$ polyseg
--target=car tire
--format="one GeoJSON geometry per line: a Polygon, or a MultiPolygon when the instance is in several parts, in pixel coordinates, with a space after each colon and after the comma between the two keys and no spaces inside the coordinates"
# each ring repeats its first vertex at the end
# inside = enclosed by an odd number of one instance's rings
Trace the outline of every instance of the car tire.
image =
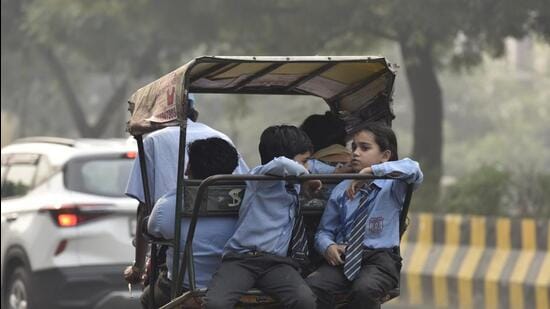
{"type": "Polygon", "coordinates": [[[32,301],[31,296],[32,294],[30,282],[30,275],[28,271],[23,267],[19,266],[20,267],[16,267],[9,277],[6,287],[5,292],[6,293],[3,298],[4,302],[4,309],[31,309],[35,308],[32,301]]]}

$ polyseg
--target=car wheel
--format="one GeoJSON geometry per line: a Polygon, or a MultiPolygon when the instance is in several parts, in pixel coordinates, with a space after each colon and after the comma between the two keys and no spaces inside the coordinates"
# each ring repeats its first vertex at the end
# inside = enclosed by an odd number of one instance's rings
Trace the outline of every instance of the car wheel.
{"type": "Polygon", "coordinates": [[[27,309],[31,308],[30,289],[30,276],[28,272],[25,268],[21,267],[17,267],[13,272],[9,278],[9,282],[6,287],[5,304],[5,309],[27,309]]]}

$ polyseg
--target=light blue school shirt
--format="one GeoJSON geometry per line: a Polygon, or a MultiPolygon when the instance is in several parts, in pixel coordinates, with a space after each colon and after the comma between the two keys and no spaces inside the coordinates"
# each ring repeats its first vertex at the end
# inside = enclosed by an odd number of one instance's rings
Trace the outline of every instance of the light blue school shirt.
{"type": "MultiPolygon", "coordinates": [[[[229,217],[202,217],[198,219],[193,240],[193,255],[194,259],[196,283],[199,288],[206,287],[220,264],[224,246],[235,230],[237,219],[229,217]]],[[[153,210],[148,221],[148,232],[154,236],[169,239],[174,239],[176,191],[172,189],[169,193],[161,197],[154,206],[153,210]]],[[[182,257],[186,242],[188,229],[191,221],[190,218],[182,218],[180,243],[181,253],[180,257],[182,257]]],[[[172,279],[173,247],[168,247],[166,254],[166,260],[168,271],[168,278],[172,279]]],[[[188,276],[184,277],[184,286],[188,288],[188,276]]]]}
{"type": "Polygon", "coordinates": [[[311,174],[331,174],[335,172],[336,167],[325,163],[319,160],[315,159],[309,159],[308,162],[308,169],[311,174]]]}
{"type": "MultiPolygon", "coordinates": [[[[162,196],[171,190],[176,188],[180,127],[168,127],[148,134],[143,140],[149,186],[153,205],[162,196]]],[[[188,145],[196,140],[217,137],[224,139],[233,145],[232,141],[224,134],[202,123],[192,121],[188,119],[187,124],[186,143],[188,145]]],[[[136,199],[143,203],[144,197],[139,157],[136,157],[130,174],[126,192],[127,195],[136,199]]],[[[238,166],[234,172],[236,174],[247,174],[249,169],[246,164],[239,154],[238,166]]],[[[185,157],[185,162],[188,163],[188,155],[186,150],[185,157]]]]}
{"type": "MultiPolygon", "coordinates": [[[[224,249],[224,254],[229,252],[244,253],[252,251],[258,251],[286,257],[293,227],[296,208],[298,204],[295,195],[287,192],[285,181],[247,181],[245,195],[239,213],[236,231],[227,243],[224,249]]],[[[251,171],[251,175],[263,175],[267,174],[280,176],[309,174],[306,168],[302,165],[285,157],[278,157],[264,165],[258,166],[251,171]]],[[[296,193],[300,191],[300,186],[295,184],[296,193]]]]}
{"type": "MultiPolygon", "coordinates": [[[[414,184],[414,189],[422,182],[423,176],[418,163],[406,158],[398,161],[391,161],[371,166],[374,176],[393,175],[404,181],[396,180],[378,179],[373,181],[376,191],[372,193],[377,195],[367,201],[368,213],[365,229],[365,235],[362,246],[369,248],[391,248],[399,245],[399,217],[406,193],[407,184],[414,184]]],[[[359,203],[364,192],[362,191],[356,193],[353,199],[348,199],[345,192],[352,180],[345,180],[334,189],[326,206],[315,236],[315,247],[322,255],[331,244],[345,244],[350,236],[359,203]]]]}

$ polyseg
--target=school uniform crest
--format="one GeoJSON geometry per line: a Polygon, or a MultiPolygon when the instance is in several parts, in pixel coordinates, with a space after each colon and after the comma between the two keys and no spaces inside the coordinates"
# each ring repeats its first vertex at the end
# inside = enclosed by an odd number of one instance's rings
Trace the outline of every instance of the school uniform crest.
{"type": "Polygon", "coordinates": [[[373,217],[375,218],[370,218],[368,222],[368,230],[370,234],[379,234],[382,232],[383,228],[383,224],[384,218],[382,217],[373,217]]]}

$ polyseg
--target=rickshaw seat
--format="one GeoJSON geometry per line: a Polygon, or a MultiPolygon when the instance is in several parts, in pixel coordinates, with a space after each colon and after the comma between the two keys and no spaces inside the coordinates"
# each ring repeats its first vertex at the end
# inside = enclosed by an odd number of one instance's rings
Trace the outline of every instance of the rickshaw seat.
{"type": "MultiPolygon", "coordinates": [[[[258,289],[252,289],[243,294],[236,306],[238,308],[247,308],[259,306],[263,308],[277,308],[277,302],[271,297],[258,289]]],[[[180,308],[191,309],[199,309],[204,307],[204,300],[207,290],[206,288],[201,288],[192,293],[186,293],[182,298],[180,308]]],[[[337,307],[345,306],[347,303],[348,293],[344,294],[339,294],[335,295],[335,303],[337,307]]],[[[382,304],[394,298],[399,296],[400,291],[399,288],[395,288],[388,293],[381,301],[382,304]]]]}
{"type": "MultiPolygon", "coordinates": [[[[258,306],[262,306],[264,308],[273,306],[277,306],[277,302],[275,300],[258,289],[252,289],[243,294],[239,301],[236,305],[237,308],[246,308],[258,306]]],[[[188,292],[179,297],[179,306],[176,308],[195,309],[199,309],[204,307],[204,299],[206,295],[207,289],[205,288],[195,290],[194,292],[188,292]]]]}
{"type": "MultiPolygon", "coordinates": [[[[246,188],[246,184],[243,182],[233,184],[213,185],[208,187],[207,191],[200,206],[199,217],[210,216],[238,216],[239,211],[246,188]]],[[[306,224],[308,228],[316,227],[324,210],[326,204],[326,200],[320,196],[314,197],[309,197],[301,196],[300,201],[306,224]]],[[[258,289],[251,289],[242,296],[237,305],[247,307],[257,305],[277,305],[276,301],[258,289]]],[[[198,182],[188,181],[184,192],[185,205],[189,205],[183,210],[183,214],[186,218],[192,216],[192,206],[194,203],[198,188],[198,182]]],[[[389,291],[387,295],[381,300],[381,304],[401,295],[398,287],[389,291]]],[[[345,304],[347,300],[348,294],[336,294],[336,304],[345,304]]],[[[206,289],[198,289],[195,295],[202,299],[206,293],[206,289]]]]}

